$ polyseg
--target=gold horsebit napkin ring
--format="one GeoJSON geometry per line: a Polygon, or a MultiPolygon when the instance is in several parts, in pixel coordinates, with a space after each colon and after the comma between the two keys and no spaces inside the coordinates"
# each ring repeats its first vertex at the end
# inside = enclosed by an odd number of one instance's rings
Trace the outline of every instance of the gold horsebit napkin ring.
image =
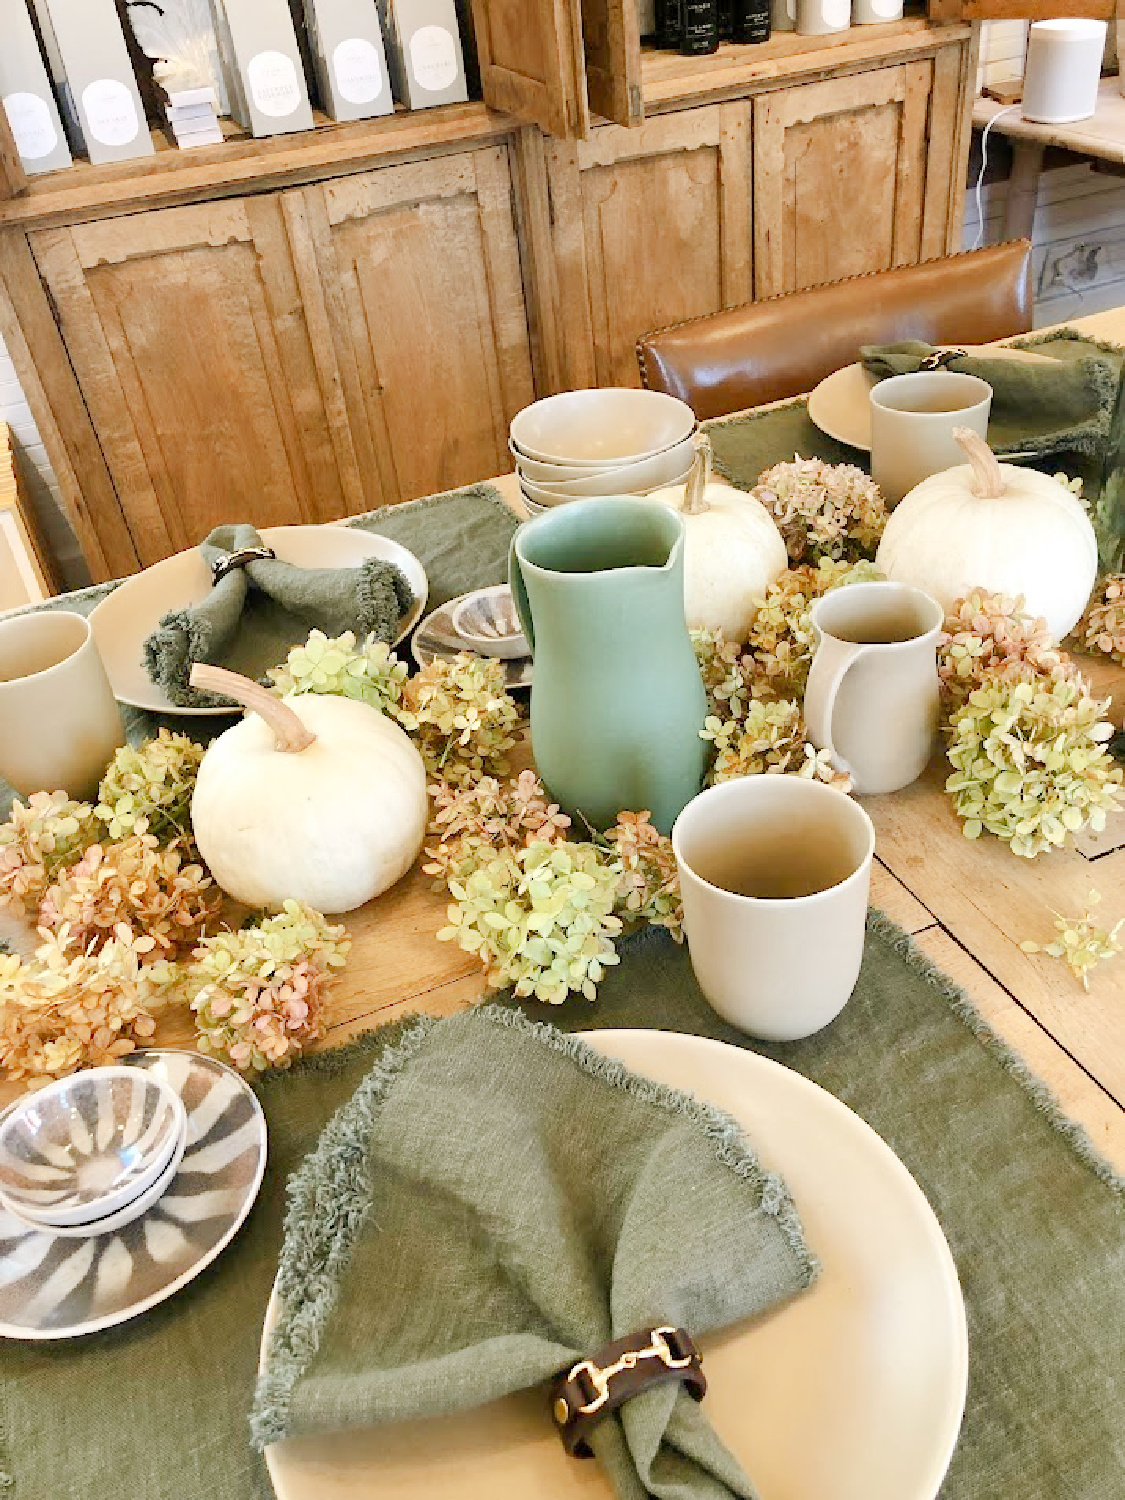
{"type": "Polygon", "coordinates": [[[579,1361],[554,1380],[551,1389],[552,1413],[562,1442],[569,1455],[582,1458],[594,1456],[587,1438],[594,1427],[621,1405],[649,1387],[673,1381],[682,1381],[696,1401],[703,1399],[707,1384],[701,1365],[701,1355],[687,1330],[670,1326],[651,1327],[608,1344],[591,1356],[579,1361]]]}
{"type": "Polygon", "coordinates": [[[244,567],[254,561],[276,559],[276,554],[274,550],[264,545],[247,547],[231,552],[221,554],[211,563],[212,587],[216,585],[233,570],[244,567]]]}

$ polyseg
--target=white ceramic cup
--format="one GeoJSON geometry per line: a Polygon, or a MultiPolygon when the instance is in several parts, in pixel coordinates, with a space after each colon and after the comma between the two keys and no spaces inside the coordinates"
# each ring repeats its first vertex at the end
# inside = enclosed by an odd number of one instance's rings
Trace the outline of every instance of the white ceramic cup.
{"type": "Polygon", "coordinates": [[[891,509],[917,484],[934,474],[964,463],[964,456],[953,437],[953,429],[966,426],[986,438],[993,390],[986,381],[970,374],[942,370],[923,371],[890,377],[877,383],[871,390],[871,475],[891,509]]]}
{"type": "Polygon", "coordinates": [[[851,25],[851,0],[796,0],[796,30],[799,34],[812,35],[824,34],[846,30],[851,25]]]}
{"type": "Polygon", "coordinates": [[[817,1032],[842,1011],[854,988],[862,961],[868,896],[875,835],[867,814],[853,799],[822,783],[791,775],[758,774],[726,782],[699,793],[680,813],[671,834],[681,882],[687,939],[693,970],[705,997],[722,1018],[756,1038],[793,1041],[817,1032]]]}
{"type": "Polygon", "coordinates": [[[942,606],[918,588],[893,582],[870,582],[833,590],[816,602],[810,615],[819,637],[806,687],[804,713],[810,741],[817,749],[828,750],[837,764],[851,774],[855,793],[878,794],[897,790],[918,779],[931,757],[939,724],[939,681],[936,662],[937,643],[944,619],[942,606]]]}
{"type": "Polygon", "coordinates": [[[87,619],[72,613],[51,610],[35,612],[0,620],[0,774],[23,798],[36,791],[66,790],[73,798],[91,797],[113,752],[125,742],[124,725],[87,619]]]}

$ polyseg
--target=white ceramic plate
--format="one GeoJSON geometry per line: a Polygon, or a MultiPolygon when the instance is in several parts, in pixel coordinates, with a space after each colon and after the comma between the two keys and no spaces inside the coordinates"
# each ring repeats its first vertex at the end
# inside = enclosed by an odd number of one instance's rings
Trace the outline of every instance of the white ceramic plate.
{"type": "MultiPolygon", "coordinates": [[[[870,392],[878,379],[867,372],[861,363],[855,363],[835,372],[822,380],[808,397],[808,415],[815,425],[829,436],[846,445],[866,452],[870,452],[871,442],[870,392]]],[[[984,346],[967,351],[987,357],[1009,358],[1038,363],[1049,361],[1050,357],[1026,350],[984,346]]]]}
{"type": "MultiPolygon", "coordinates": [[[[191,716],[230,715],[230,708],[183,708],[172,704],[161,689],[149,679],[143,660],[143,643],[169,611],[200,602],[212,588],[209,573],[198,549],[193,548],[164,560],[124,581],[95,608],[90,617],[95,639],[116,697],[127,704],[154,712],[191,716]]],[[[267,527],[260,535],[282,560],[307,568],[357,567],[369,557],[382,558],[398,566],[408,580],[416,602],[403,620],[397,640],[402,640],[423,615],[428,593],[428,581],[422,564],[412,552],[387,538],[344,525],[267,527]]]]}
{"type": "Polygon", "coordinates": [[[129,1057],[129,1065],[144,1068],[171,1085],[182,1098],[188,1117],[187,1146],[172,1185],[144,1215],[113,1232],[81,1239],[63,1238],[25,1227],[0,1209],[0,1337],[35,1341],[68,1339],[104,1330],[140,1315],[180,1290],[216,1259],[242,1225],[258,1194],[267,1160],[266,1122],[255,1094],[237,1073],[215,1060],[187,1052],[151,1048],[129,1057]]]}
{"type": "MultiPolygon", "coordinates": [[[[797,1074],[753,1053],[707,1039],[650,1031],[604,1031],[586,1035],[592,1045],[640,1072],[720,1105],[740,1122],[765,1163],[785,1175],[822,1271],[812,1290],[762,1320],[702,1342],[709,1389],[704,1409],[765,1500],[934,1500],[959,1432],[967,1381],[967,1331],[954,1262],[933,1212],[905,1167],[875,1133],[843,1104],[797,1074]]],[[[554,1433],[541,1389],[458,1416],[287,1441],[265,1451],[278,1500],[535,1500],[612,1495],[596,1464],[568,1460],[554,1433]]],[[[267,1312],[262,1348],[278,1313],[275,1295],[267,1312]]]]}

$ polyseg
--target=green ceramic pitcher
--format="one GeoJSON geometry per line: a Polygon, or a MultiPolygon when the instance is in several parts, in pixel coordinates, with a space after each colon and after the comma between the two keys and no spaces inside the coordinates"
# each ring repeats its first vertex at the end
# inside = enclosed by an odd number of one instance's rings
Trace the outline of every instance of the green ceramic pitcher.
{"type": "Polygon", "coordinates": [[[580,834],[583,819],[598,829],[612,825],[620,811],[650,809],[654,825],[666,834],[681,809],[701,789],[707,745],[699,736],[706,714],[705,693],[684,617],[684,524],[678,513],[662,505],[633,499],[592,499],[565,504],[522,525],[513,539],[509,560],[509,586],[535,661],[530,710],[533,753],[538,771],[550,794],[575,820],[580,834]]]}

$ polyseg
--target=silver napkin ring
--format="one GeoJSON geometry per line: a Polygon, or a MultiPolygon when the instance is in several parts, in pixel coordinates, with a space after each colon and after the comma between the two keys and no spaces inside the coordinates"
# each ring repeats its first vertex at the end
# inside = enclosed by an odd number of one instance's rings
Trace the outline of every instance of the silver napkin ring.
{"type": "Polygon", "coordinates": [[[243,548],[233,552],[221,554],[211,565],[212,586],[217,585],[227,574],[236,569],[241,568],[254,561],[276,559],[276,554],[273,549],[263,545],[243,548]]]}
{"type": "Polygon", "coordinates": [[[945,368],[955,360],[967,357],[967,351],[963,349],[949,349],[947,350],[936,350],[922,359],[918,369],[922,371],[932,371],[945,368]]]}

